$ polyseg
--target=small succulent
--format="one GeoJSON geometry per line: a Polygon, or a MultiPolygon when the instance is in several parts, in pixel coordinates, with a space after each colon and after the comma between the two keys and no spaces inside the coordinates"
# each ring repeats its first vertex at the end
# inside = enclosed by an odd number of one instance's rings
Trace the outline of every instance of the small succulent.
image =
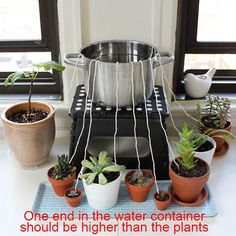
{"type": "Polygon", "coordinates": [[[69,177],[74,173],[76,169],[75,167],[71,167],[68,162],[69,159],[67,155],[64,154],[60,156],[58,154],[58,161],[56,165],[54,165],[53,170],[51,174],[51,177],[57,180],[61,180],[65,179],[69,177]]]}
{"type": "Polygon", "coordinates": [[[67,197],[74,198],[80,195],[80,192],[76,191],[78,190],[72,189],[67,193],[67,196],[69,196],[67,197]]]}
{"type": "Polygon", "coordinates": [[[92,161],[86,160],[84,160],[81,162],[82,166],[86,169],[88,169],[92,172],[82,174],[78,177],[81,179],[85,179],[86,180],[86,184],[90,185],[90,184],[94,183],[95,178],[98,176],[98,183],[102,185],[104,185],[108,183],[108,181],[106,177],[105,176],[106,173],[113,172],[122,172],[125,168],[125,166],[112,163],[112,159],[108,154],[106,151],[101,151],[99,154],[98,158],[94,156],[91,156],[90,159],[92,161]]]}
{"type": "Polygon", "coordinates": [[[151,178],[147,175],[143,174],[144,173],[140,174],[139,172],[135,171],[130,175],[128,177],[128,179],[127,179],[130,184],[137,186],[143,186],[147,185],[151,182],[151,178]]]}
{"type": "Polygon", "coordinates": [[[179,135],[180,137],[179,141],[174,143],[177,145],[177,152],[179,156],[178,161],[179,163],[185,170],[190,171],[196,166],[197,160],[195,159],[194,158],[195,151],[199,146],[202,142],[200,137],[192,138],[194,137],[193,134],[194,131],[189,129],[186,123],[182,126],[182,128],[179,135]]]}
{"type": "Polygon", "coordinates": [[[200,116],[202,123],[209,128],[220,129],[221,129],[225,128],[230,117],[230,107],[231,103],[229,99],[227,98],[223,98],[218,96],[210,95],[210,94],[206,97],[205,106],[203,107],[202,108],[198,102],[196,110],[200,116]]]}

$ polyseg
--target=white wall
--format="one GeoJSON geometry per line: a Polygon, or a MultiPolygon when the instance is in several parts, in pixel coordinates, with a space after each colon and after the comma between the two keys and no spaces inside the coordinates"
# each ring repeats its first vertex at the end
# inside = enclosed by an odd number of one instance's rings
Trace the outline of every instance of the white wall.
{"type": "MultiPolygon", "coordinates": [[[[175,35],[177,8],[177,0],[59,0],[59,18],[60,34],[61,56],[63,57],[66,53],[75,52],[79,52],[79,49],[86,44],[100,40],[119,39],[130,39],[142,41],[152,44],[160,49],[160,51],[169,50],[174,53],[175,35]]],[[[64,75],[64,80],[65,102],[69,103],[72,98],[68,93],[68,89],[73,73],[74,69],[68,66],[64,75]]],[[[82,77],[81,70],[76,71],[76,79],[72,86],[82,82],[82,77]]],[[[172,65],[164,67],[169,79],[172,80],[172,65]]],[[[74,93],[73,89],[70,94],[74,93]]]]}

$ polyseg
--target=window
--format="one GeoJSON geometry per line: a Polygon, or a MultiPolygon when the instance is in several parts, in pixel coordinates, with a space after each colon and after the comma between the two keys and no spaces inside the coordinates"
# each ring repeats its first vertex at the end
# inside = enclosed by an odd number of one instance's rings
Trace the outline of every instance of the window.
{"type": "Polygon", "coordinates": [[[212,67],[216,67],[217,71],[213,78],[212,85],[210,92],[213,93],[230,94],[235,93],[236,89],[236,32],[234,23],[236,22],[236,13],[235,15],[236,4],[236,0],[178,0],[178,16],[177,23],[175,64],[174,71],[173,87],[176,93],[180,97],[184,98],[184,85],[183,78],[186,73],[202,74],[212,67]]]}
{"type": "MultiPolygon", "coordinates": [[[[59,55],[58,23],[57,14],[57,0],[9,0],[0,2],[0,98],[15,98],[13,94],[17,96],[27,94],[29,89],[28,85],[30,81],[26,80],[17,81],[15,87],[9,86],[5,88],[2,83],[9,74],[15,71],[31,69],[33,63],[52,60],[59,61],[59,55]]],[[[34,94],[53,99],[61,99],[61,90],[62,84],[59,72],[40,72],[38,77],[35,81],[33,90],[34,94]]]]}

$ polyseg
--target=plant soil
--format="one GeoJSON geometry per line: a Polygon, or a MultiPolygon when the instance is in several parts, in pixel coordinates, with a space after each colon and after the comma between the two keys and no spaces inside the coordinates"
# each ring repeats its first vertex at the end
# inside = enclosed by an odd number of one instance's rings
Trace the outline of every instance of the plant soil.
{"type": "Polygon", "coordinates": [[[196,151],[199,152],[203,152],[211,150],[213,148],[213,144],[209,141],[207,141],[199,147],[198,148],[196,151]]]}
{"type": "MultiPolygon", "coordinates": [[[[54,167],[49,171],[49,175],[52,179],[56,179],[56,176],[57,174],[55,172],[54,167]]],[[[58,180],[64,180],[69,178],[73,176],[74,172],[75,171],[69,171],[71,172],[67,175],[68,176],[62,179],[57,179],[58,180]]]]}
{"type": "Polygon", "coordinates": [[[7,119],[13,122],[18,123],[32,123],[45,119],[48,115],[48,113],[44,111],[32,109],[31,112],[30,116],[28,115],[28,111],[26,110],[11,114],[7,117],[7,119]]]}
{"type": "Polygon", "coordinates": [[[156,194],[155,197],[158,201],[166,201],[170,199],[168,198],[170,198],[168,194],[162,191],[160,191],[159,194],[156,194]]]}
{"type": "MultiPolygon", "coordinates": [[[[108,182],[108,183],[113,181],[115,180],[120,176],[120,172],[110,172],[106,173],[103,173],[106,178],[107,178],[108,182]]],[[[94,183],[98,184],[99,183],[98,180],[98,175],[97,175],[94,181],[94,183]]],[[[83,172],[85,173],[89,173],[92,172],[88,169],[87,169],[83,172]]]]}
{"type": "Polygon", "coordinates": [[[178,175],[189,178],[198,177],[200,177],[204,175],[208,172],[209,169],[207,163],[202,160],[198,158],[195,158],[196,161],[197,159],[196,166],[191,170],[187,170],[181,166],[181,165],[178,160],[178,159],[176,160],[179,165],[179,170],[178,168],[175,164],[173,161],[171,167],[174,172],[178,175]]]}
{"type": "MultiPolygon", "coordinates": [[[[210,121],[209,120],[207,116],[205,116],[201,118],[201,121],[204,126],[208,128],[217,129],[222,129],[218,127],[217,127],[210,121]]],[[[223,129],[227,128],[230,124],[230,123],[228,120],[224,128],[223,129]]]]}

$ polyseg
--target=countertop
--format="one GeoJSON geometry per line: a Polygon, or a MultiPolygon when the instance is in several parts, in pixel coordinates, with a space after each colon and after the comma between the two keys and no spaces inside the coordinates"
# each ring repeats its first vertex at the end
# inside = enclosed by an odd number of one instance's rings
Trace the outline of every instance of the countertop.
{"type": "MultiPolygon", "coordinates": [[[[21,233],[19,230],[19,226],[24,222],[23,215],[25,211],[31,209],[38,185],[43,181],[47,181],[47,170],[55,163],[57,154],[68,153],[69,141],[69,136],[68,132],[58,131],[56,139],[50,158],[46,163],[39,167],[27,168],[23,167],[10,155],[9,150],[4,139],[0,137],[0,163],[1,169],[0,173],[1,185],[0,218],[0,235],[11,235],[15,236],[24,235],[75,235],[91,235],[93,234],[69,233],[61,234],[63,233],[21,233]]],[[[235,155],[236,151],[236,141],[232,141],[230,144],[230,150],[223,156],[214,158],[213,160],[209,184],[214,194],[219,211],[217,216],[212,218],[207,218],[206,221],[209,225],[209,232],[205,233],[187,233],[175,234],[178,235],[193,235],[197,236],[206,235],[212,236],[223,235],[231,236],[235,235],[235,225],[234,212],[236,208],[234,203],[236,191],[235,185],[236,179],[236,159],[235,155]]],[[[174,235],[172,234],[164,233],[160,234],[156,233],[137,233],[129,235],[174,235]]],[[[109,234],[98,234],[101,235],[127,235],[125,234],[111,233],[109,234]]]]}

